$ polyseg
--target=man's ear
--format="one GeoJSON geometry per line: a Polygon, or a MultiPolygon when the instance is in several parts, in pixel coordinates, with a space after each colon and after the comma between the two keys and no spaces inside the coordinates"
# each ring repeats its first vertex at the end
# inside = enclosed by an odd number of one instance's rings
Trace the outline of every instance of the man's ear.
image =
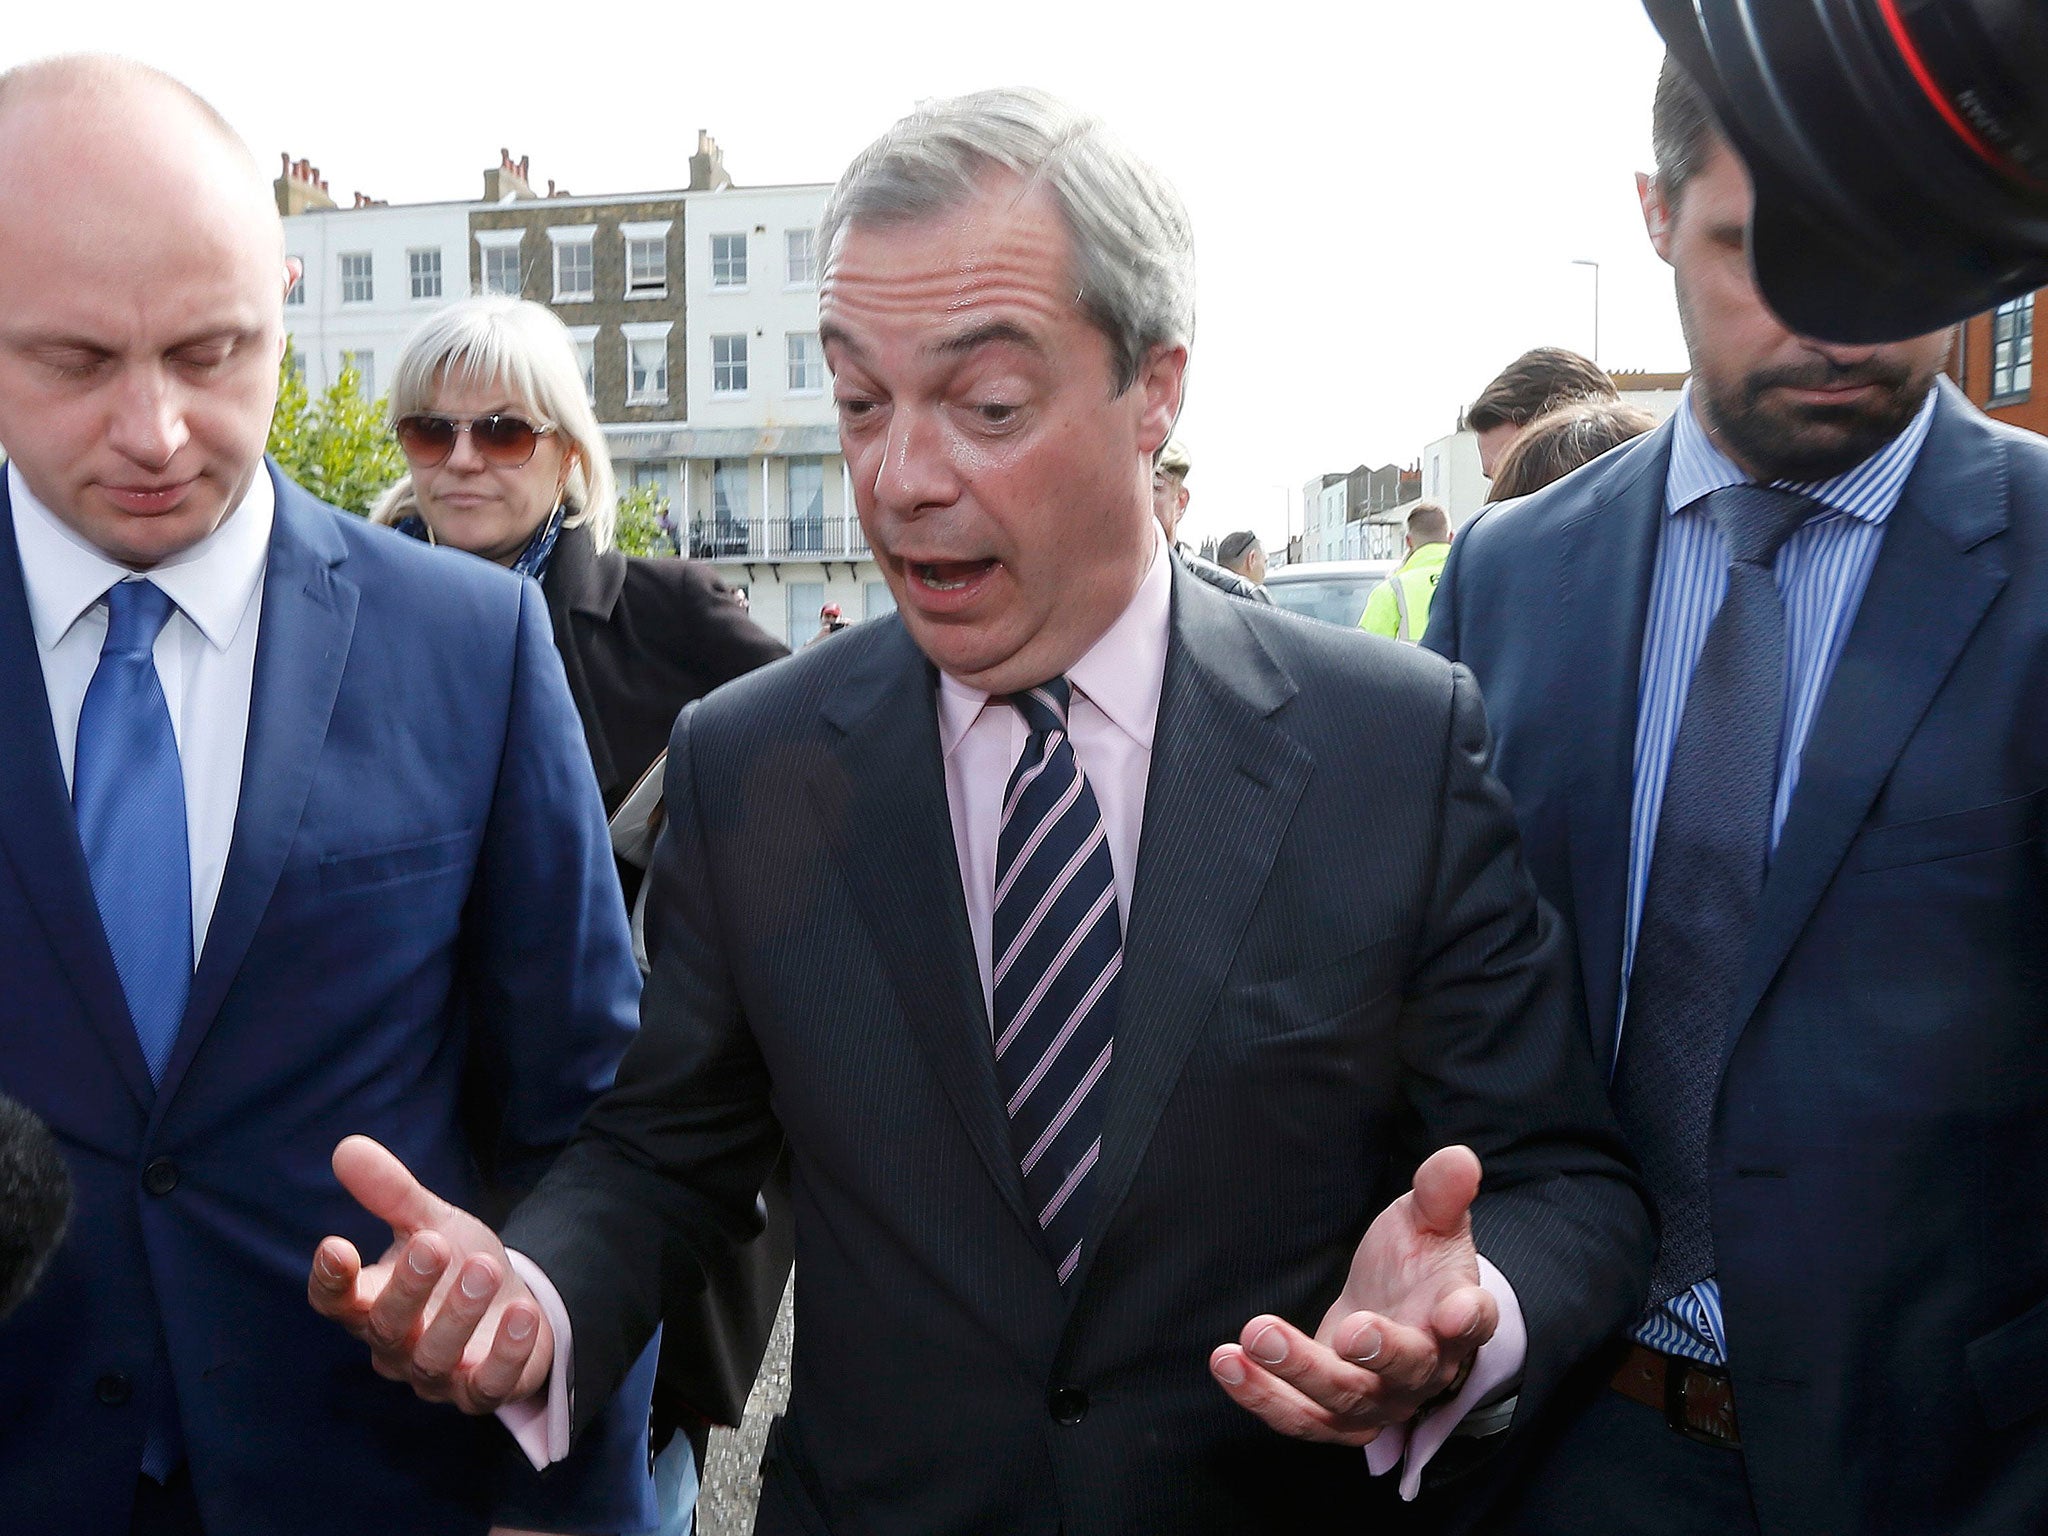
{"type": "Polygon", "coordinates": [[[1144,360],[1133,388],[1139,393],[1141,402],[1140,436],[1139,445],[1148,457],[1155,455],[1168,439],[1181,408],[1186,370],[1189,356],[1187,346],[1161,344],[1153,347],[1144,360]]]}
{"type": "Polygon", "coordinates": [[[1674,212],[1667,199],[1660,179],[1653,174],[1637,173],[1636,180],[1639,201],[1650,242],[1657,253],[1667,264],[1671,261],[1670,246],[1674,212]]]}

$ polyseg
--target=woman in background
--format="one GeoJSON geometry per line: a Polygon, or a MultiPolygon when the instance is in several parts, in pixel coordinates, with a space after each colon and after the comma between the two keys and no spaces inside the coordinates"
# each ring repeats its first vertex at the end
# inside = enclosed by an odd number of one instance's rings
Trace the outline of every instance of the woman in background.
{"type": "MultiPolygon", "coordinates": [[[[393,429],[411,472],[380,500],[371,518],[410,536],[492,561],[540,582],[607,812],[614,812],[662,752],[681,708],[734,677],[786,655],[707,566],[678,558],[629,558],[612,547],[617,511],[614,475],[571,337],[551,311],[530,301],[492,295],[461,300],[434,314],[407,340],[389,394],[393,429]]],[[[738,1424],[784,1290],[792,1251],[785,1171],[762,1193],[766,1230],[709,1277],[704,1291],[667,1297],[652,1428],[665,1534],[689,1531],[709,1423],[738,1424]]],[[[639,870],[622,865],[622,877],[637,887],[639,870]]]]}
{"type": "Polygon", "coordinates": [[[1552,406],[1523,429],[1497,465],[1486,500],[1496,503],[1530,495],[1626,442],[1654,428],[1658,421],[1649,412],[1619,400],[1580,396],[1552,406]]]}

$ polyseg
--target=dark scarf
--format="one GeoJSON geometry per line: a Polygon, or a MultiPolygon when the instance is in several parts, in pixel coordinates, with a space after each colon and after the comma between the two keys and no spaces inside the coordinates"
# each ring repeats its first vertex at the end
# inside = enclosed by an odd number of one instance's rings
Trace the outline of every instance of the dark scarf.
{"type": "MultiPolygon", "coordinates": [[[[537,582],[543,580],[566,516],[566,504],[559,505],[536,530],[511,566],[513,573],[533,578],[537,582]]],[[[395,525],[396,531],[423,542],[434,542],[423,519],[416,513],[405,517],[395,525]]]]}

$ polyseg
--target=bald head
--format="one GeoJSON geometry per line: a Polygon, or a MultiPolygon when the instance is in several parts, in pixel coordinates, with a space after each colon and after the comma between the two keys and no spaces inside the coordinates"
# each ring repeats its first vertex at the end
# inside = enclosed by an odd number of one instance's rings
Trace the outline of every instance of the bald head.
{"type": "Polygon", "coordinates": [[[177,81],[131,61],[74,55],[26,65],[0,76],[0,443],[35,497],[90,542],[122,563],[145,569],[203,540],[240,502],[261,463],[283,341],[281,305],[285,282],[281,227],[263,176],[240,140],[212,108],[177,81]]]}

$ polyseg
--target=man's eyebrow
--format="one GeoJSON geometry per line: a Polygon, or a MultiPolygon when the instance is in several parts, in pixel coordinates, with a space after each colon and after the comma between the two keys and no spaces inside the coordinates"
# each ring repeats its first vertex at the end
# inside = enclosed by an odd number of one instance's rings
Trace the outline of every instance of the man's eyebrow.
{"type": "Polygon", "coordinates": [[[1043,352],[1043,347],[1036,337],[1019,325],[1006,321],[992,321],[945,339],[929,349],[942,355],[961,355],[991,344],[1014,344],[1035,352],[1043,352]]]}

